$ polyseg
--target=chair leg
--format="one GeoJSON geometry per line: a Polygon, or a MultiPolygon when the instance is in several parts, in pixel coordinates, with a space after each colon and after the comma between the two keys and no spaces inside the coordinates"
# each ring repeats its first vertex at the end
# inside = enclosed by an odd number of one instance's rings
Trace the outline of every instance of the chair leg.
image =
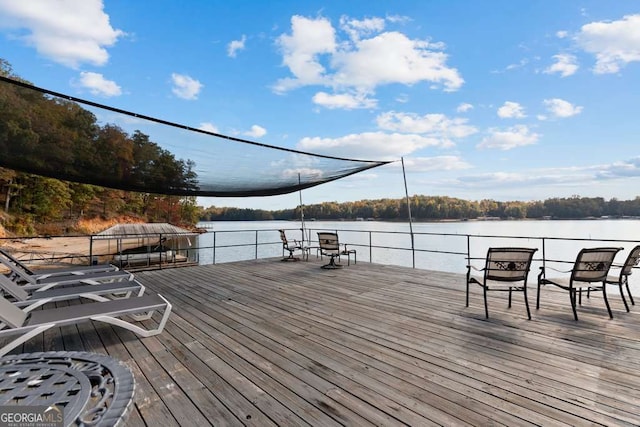
{"type": "Polygon", "coordinates": [[[632,305],[635,305],[635,303],[629,288],[628,280],[628,276],[625,276],[624,279],[625,284],[630,301],[632,305]]]}
{"type": "Polygon", "coordinates": [[[536,310],[540,309],[539,308],[540,303],[540,299],[541,283],[539,279],[538,281],[537,288],[536,305],[536,310]]]}
{"type": "Polygon", "coordinates": [[[512,289],[513,288],[509,287],[508,302],[508,308],[511,308],[512,304],[512,289]]]}
{"type": "Polygon", "coordinates": [[[602,287],[603,293],[603,295],[605,303],[610,319],[613,319],[613,316],[612,311],[609,304],[606,291],[606,285],[604,282],[602,287]]]}
{"type": "Polygon", "coordinates": [[[337,269],[342,268],[342,265],[338,264],[336,264],[335,259],[338,256],[336,255],[330,255],[330,259],[329,264],[328,264],[321,266],[321,268],[326,269],[337,269]]]}
{"type": "Polygon", "coordinates": [[[467,278],[467,301],[465,305],[463,306],[468,307],[469,307],[469,278],[467,278]]]}
{"type": "Polygon", "coordinates": [[[628,313],[630,310],[624,294],[624,290],[622,282],[620,282],[619,285],[620,294],[626,310],[628,313]]]}
{"type": "Polygon", "coordinates": [[[288,249],[287,249],[289,252],[289,256],[285,258],[284,258],[280,261],[298,261],[299,259],[295,257],[294,256],[294,250],[288,249]]]}
{"type": "Polygon", "coordinates": [[[526,285],[523,290],[524,296],[525,305],[527,310],[528,319],[531,320],[531,315],[528,300],[527,290],[526,285]]]}
{"type": "Polygon", "coordinates": [[[574,318],[577,322],[578,318],[576,307],[576,290],[570,287],[569,292],[570,300],[574,316],[574,318]]]}
{"type": "Polygon", "coordinates": [[[489,317],[488,308],[487,294],[487,290],[486,285],[483,287],[484,293],[483,291],[484,296],[485,314],[486,319],[490,318],[489,317]]]}

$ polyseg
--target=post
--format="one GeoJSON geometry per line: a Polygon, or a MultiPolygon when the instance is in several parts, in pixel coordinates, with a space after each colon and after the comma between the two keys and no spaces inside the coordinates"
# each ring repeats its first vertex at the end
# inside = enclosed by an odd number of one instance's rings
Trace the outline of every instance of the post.
{"type": "Polygon", "coordinates": [[[216,264],[216,232],[214,229],[213,234],[213,240],[212,257],[212,264],[216,264]]]}
{"type": "Polygon", "coordinates": [[[402,168],[404,181],[405,191],[407,202],[408,213],[410,233],[411,238],[412,260],[412,265],[415,269],[415,257],[414,236],[412,226],[412,217],[411,212],[410,201],[408,192],[406,176],[405,171],[404,160],[402,156],[401,158],[402,168]]]}
{"type": "MultiPolygon", "coordinates": [[[[304,213],[304,211],[302,197],[302,192],[301,187],[299,191],[300,207],[300,213],[301,217],[302,245],[300,245],[304,247],[305,235],[304,213]]],[[[301,180],[300,173],[298,173],[298,178],[299,186],[301,186],[301,180]]]]}
{"type": "Polygon", "coordinates": [[[90,235],[89,254],[89,265],[93,265],[93,235],[90,235]]]}

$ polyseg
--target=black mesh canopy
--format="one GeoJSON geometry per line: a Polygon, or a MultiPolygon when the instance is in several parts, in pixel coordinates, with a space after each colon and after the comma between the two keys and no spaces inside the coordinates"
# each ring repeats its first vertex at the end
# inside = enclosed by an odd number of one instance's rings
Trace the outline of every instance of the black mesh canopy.
{"type": "Polygon", "coordinates": [[[331,181],[388,163],[384,161],[367,161],[319,155],[259,143],[205,131],[91,102],[33,86],[23,81],[0,76],[0,167],[48,177],[124,190],[159,194],[232,197],[263,196],[285,194],[331,181]]]}

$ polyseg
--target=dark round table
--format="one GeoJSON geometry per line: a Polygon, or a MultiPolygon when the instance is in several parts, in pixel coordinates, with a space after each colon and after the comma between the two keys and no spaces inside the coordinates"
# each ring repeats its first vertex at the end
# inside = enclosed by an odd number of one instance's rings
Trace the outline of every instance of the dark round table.
{"type": "Polygon", "coordinates": [[[0,406],[23,407],[27,405],[47,407],[47,411],[54,410],[64,416],[64,425],[114,426],[123,422],[133,399],[135,381],[130,369],[113,358],[101,354],[86,352],[64,352],[60,351],[10,355],[0,358],[0,406]]]}

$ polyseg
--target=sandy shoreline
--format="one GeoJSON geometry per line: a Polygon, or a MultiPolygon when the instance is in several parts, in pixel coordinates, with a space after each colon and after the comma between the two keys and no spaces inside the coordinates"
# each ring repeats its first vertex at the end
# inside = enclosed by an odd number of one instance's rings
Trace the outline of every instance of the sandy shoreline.
{"type": "Polygon", "coordinates": [[[90,238],[84,237],[66,237],[46,238],[39,237],[35,238],[3,239],[1,245],[4,248],[13,251],[38,252],[56,252],[79,253],[88,253],[89,243],[90,238]]]}
{"type": "MultiPolygon", "coordinates": [[[[90,253],[101,263],[111,262],[118,249],[116,240],[108,240],[94,239],[92,243],[89,236],[69,236],[48,238],[43,237],[11,239],[12,238],[0,239],[0,247],[9,252],[19,259],[31,264],[49,264],[53,263],[74,264],[88,264],[90,253]]],[[[137,246],[137,242],[133,241],[128,245],[124,243],[123,248],[137,246]]]]}

